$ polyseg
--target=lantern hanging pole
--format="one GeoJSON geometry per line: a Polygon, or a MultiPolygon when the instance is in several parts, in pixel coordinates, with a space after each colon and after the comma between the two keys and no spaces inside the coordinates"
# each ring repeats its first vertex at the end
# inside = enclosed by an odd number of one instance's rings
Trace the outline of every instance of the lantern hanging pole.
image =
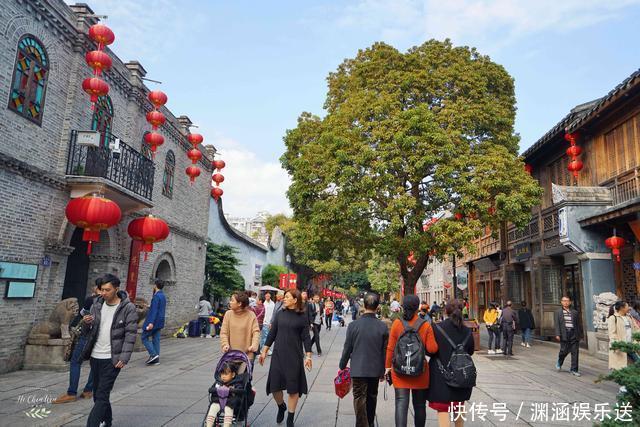
{"type": "Polygon", "coordinates": [[[155,80],[144,77],[141,77],[142,80],[147,81],[154,82],[152,83],[162,84],[162,82],[160,81],[155,80]]]}

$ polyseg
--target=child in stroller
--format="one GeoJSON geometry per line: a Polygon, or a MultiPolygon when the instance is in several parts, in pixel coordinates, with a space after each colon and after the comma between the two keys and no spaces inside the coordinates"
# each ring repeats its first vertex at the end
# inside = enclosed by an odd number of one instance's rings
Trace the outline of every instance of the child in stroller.
{"type": "Polygon", "coordinates": [[[218,363],[214,376],[216,382],[209,388],[209,398],[210,406],[203,425],[207,427],[219,426],[230,427],[234,422],[242,421],[247,425],[248,408],[252,405],[255,396],[251,384],[251,363],[245,353],[238,351],[229,351],[223,355],[218,363]]]}

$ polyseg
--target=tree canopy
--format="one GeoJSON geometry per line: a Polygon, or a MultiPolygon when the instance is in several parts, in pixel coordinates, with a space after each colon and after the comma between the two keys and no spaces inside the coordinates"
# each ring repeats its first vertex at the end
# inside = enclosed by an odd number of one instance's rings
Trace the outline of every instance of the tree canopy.
{"type": "Polygon", "coordinates": [[[244,280],[237,268],[241,261],[236,257],[237,252],[236,248],[228,245],[219,245],[211,242],[207,242],[206,247],[205,276],[205,281],[203,291],[207,297],[212,296],[217,299],[231,295],[235,291],[243,290],[245,286],[244,280]]]}
{"type": "Polygon", "coordinates": [[[300,262],[315,266],[364,266],[372,251],[394,260],[408,292],[412,291],[430,256],[443,257],[469,249],[487,225],[496,231],[504,221],[522,226],[530,221],[532,207],[540,202],[541,190],[536,181],[527,174],[517,154],[519,137],[514,133],[515,105],[514,82],[504,68],[469,47],[454,47],[449,41],[430,40],[403,53],[384,43],[377,43],[345,61],[329,76],[324,118],[305,112],[299,117],[297,127],[287,132],[284,138],[286,150],[280,161],[293,179],[288,194],[296,225],[292,240],[304,242],[304,250],[297,254],[300,262]],[[414,254],[415,264],[408,263],[410,253],[414,254]],[[432,217],[443,217],[426,227],[432,217]]]}

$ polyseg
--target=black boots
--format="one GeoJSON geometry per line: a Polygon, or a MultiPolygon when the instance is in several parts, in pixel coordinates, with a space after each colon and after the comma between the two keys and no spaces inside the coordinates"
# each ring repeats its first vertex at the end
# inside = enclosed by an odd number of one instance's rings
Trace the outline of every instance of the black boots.
{"type": "Polygon", "coordinates": [[[288,412],[287,423],[287,427],[294,427],[294,418],[295,412],[288,412]]]}
{"type": "Polygon", "coordinates": [[[287,409],[287,407],[285,403],[283,402],[282,404],[278,405],[278,411],[276,420],[278,424],[283,422],[282,421],[284,420],[284,416],[287,409]]]}

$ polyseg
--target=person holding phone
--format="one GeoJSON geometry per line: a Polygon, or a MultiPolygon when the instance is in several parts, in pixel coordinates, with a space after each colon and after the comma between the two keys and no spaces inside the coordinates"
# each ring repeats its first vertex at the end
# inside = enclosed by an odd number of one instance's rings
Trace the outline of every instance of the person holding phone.
{"type": "Polygon", "coordinates": [[[306,306],[298,289],[290,289],[285,292],[283,303],[283,309],[273,319],[269,334],[258,360],[262,366],[270,347],[275,343],[275,348],[273,352],[266,387],[267,394],[272,394],[278,406],[276,422],[281,423],[284,419],[285,412],[288,408],[287,427],[294,426],[295,411],[300,395],[308,393],[305,369],[310,370],[312,366],[311,340],[306,306]],[[286,389],[288,396],[288,406],[284,401],[283,393],[286,389]]]}

